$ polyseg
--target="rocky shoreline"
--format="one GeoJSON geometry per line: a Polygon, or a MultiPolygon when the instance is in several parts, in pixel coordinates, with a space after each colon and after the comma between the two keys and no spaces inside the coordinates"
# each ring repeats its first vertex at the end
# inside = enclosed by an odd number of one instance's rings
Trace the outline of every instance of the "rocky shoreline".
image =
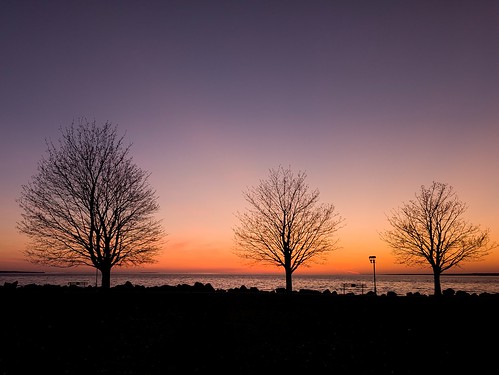
{"type": "Polygon", "coordinates": [[[499,295],[470,295],[449,291],[440,298],[418,295],[344,295],[315,291],[299,291],[292,293],[264,292],[244,287],[226,291],[216,291],[208,283],[191,285],[184,285],[147,288],[127,284],[104,291],[96,288],[40,286],[0,287],[1,312],[0,319],[2,335],[0,355],[0,374],[26,374],[34,371],[55,374],[199,374],[208,373],[253,374],[257,373],[358,374],[405,374],[469,372],[484,374],[497,374],[497,351],[499,295]]]}

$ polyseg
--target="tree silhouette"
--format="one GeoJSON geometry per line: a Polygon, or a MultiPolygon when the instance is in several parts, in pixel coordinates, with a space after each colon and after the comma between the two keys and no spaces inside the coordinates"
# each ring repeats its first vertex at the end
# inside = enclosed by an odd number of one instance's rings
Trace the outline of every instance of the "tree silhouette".
{"type": "Polygon", "coordinates": [[[381,238],[391,247],[397,262],[401,264],[423,266],[429,264],[431,266],[434,277],[434,294],[437,296],[441,295],[441,282],[440,277],[443,272],[454,267],[459,267],[461,263],[468,261],[478,261],[487,255],[496,245],[490,243],[489,230],[482,230],[477,226],[468,223],[462,218],[468,207],[459,200],[453,188],[446,183],[433,182],[430,187],[421,186],[420,192],[416,195],[416,199],[404,204],[400,209],[392,211],[391,215],[386,218],[393,229],[381,233],[381,238]]]}
{"type": "Polygon", "coordinates": [[[30,244],[24,252],[30,262],[60,267],[69,267],[83,265],[94,267],[100,271],[102,288],[109,288],[111,271],[114,266],[136,265],[153,262],[160,249],[159,245],[164,233],[159,220],[155,220],[152,215],[159,209],[155,193],[148,185],[148,174],[136,166],[129,155],[130,145],[124,148],[123,137],[118,137],[116,127],[107,122],[102,127],[81,118],[78,123],[61,130],[62,136],[57,147],[51,142],[47,142],[48,157],[42,159],[38,166],[38,172],[27,185],[22,185],[22,192],[18,202],[22,210],[22,219],[17,226],[19,231],[30,238],[30,244]]]}
{"type": "Polygon", "coordinates": [[[236,254],[257,263],[265,263],[284,268],[286,279],[286,292],[292,292],[292,274],[301,265],[307,266],[310,262],[320,260],[325,254],[337,248],[337,239],[332,239],[335,232],[340,229],[344,220],[339,215],[332,204],[322,204],[318,205],[319,193],[317,189],[309,192],[309,186],[305,183],[306,177],[306,172],[298,172],[296,177],[291,170],[280,166],[276,169],[271,169],[267,180],[261,180],[257,187],[249,188],[244,194],[245,199],[250,205],[246,213],[236,213],[241,225],[234,227],[235,242],[237,246],[236,254]]]}

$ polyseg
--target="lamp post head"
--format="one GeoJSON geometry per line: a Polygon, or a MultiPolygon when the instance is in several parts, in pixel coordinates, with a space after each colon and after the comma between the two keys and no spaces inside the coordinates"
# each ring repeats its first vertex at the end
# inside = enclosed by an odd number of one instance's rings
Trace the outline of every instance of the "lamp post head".
{"type": "Polygon", "coordinates": [[[369,259],[371,263],[375,263],[376,256],[372,255],[374,256],[369,256],[369,259]]]}

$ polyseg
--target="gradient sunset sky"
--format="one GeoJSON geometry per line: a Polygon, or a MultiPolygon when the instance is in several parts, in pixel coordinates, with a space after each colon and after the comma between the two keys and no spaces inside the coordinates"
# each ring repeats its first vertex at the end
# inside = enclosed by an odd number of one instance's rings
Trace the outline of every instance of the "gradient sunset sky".
{"type": "MultiPolygon", "coordinates": [[[[235,214],[247,207],[241,192],[268,176],[269,169],[281,165],[306,172],[308,185],[319,190],[322,203],[333,203],[347,225],[337,233],[341,248],[330,254],[325,264],[299,269],[296,273],[370,273],[369,255],[377,255],[377,272],[417,272],[421,270],[395,264],[388,246],[380,240],[378,233],[388,228],[386,214],[411,199],[421,186],[437,181],[450,184],[469,207],[465,219],[491,230],[492,241],[499,241],[499,1],[477,1],[333,1],[188,1],[44,1],[0,0],[0,208],[0,269],[63,271],[29,264],[20,253],[28,239],[15,230],[21,212],[16,202],[23,184],[29,182],[46,150],[45,139],[58,140],[61,129],[80,117],[115,124],[131,145],[135,164],[151,173],[150,184],[157,191],[168,242],[158,263],[140,269],[171,272],[283,272],[274,267],[250,267],[233,254],[233,227],[237,224],[235,214]]],[[[499,272],[499,249],[482,262],[465,264],[454,272],[499,272]]]]}

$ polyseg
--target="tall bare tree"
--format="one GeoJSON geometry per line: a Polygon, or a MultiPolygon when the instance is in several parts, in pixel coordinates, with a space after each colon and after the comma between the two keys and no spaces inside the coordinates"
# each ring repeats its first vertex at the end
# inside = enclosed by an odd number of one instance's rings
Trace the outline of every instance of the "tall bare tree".
{"type": "Polygon", "coordinates": [[[154,258],[160,251],[160,244],[164,234],[160,221],[152,217],[159,209],[155,192],[148,185],[149,174],[139,168],[133,163],[129,153],[131,145],[124,146],[124,137],[118,137],[117,127],[107,122],[101,126],[82,119],[61,131],[62,135],[57,146],[47,141],[47,157],[42,159],[38,166],[38,172],[28,184],[22,186],[22,192],[18,202],[22,210],[22,219],[18,224],[19,231],[29,237],[30,243],[24,252],[30,262],[60,267],[69,267],[83,265],[94,267],[100,271],[102,288],[110,288],[111,269],[115,266],[137,265],[154,262],[154,258]]]}
{"type": "Polygon", "coordinates": [[[286,169],[280,166],[276,169],[271,169],[267,180],[260,180],[260,184],[256,187],[250,188],[244,193],[244,197],[250,206],[245,213],[236,213],[241,225],[234,227],[235,240],[237,245],[236,254],[257,263],[265,263],[284,268],[285,272],[287,293],[292,291],[292,274],[301,265],[305,266],[312,262],[321,260],[325,254],[337,248],[338,240],[332,237],[341,227],[344,219],[340,217],[332,204],[318,204],[319,198],[319,190],[310,191],[306,181],[306,173],[301,171],[295,176],[290,168],[286,169]]]}
{"type": "Polygon", "coordinates": [[[452,186],[444,183],[434,182],[429,187],[421,186],[420,192],[415,195],[416,199],[410,201],[397,210],[392,210],[391,215],[387,217],[392,229],[381,233],[381,237],[391,248],[399,264],[422,266],[427,265],[431,266],[434,278],[434,294],[437,296],[441,295],[441,273],[454,267],[459,267],[461,263],[468,261],[478,261],[487,256],[496,245],[490,243],[489,230],[481,230],[479,226],[468,223],[463,217],[467,209],[467,205],[459,200],[452,186]]]}

